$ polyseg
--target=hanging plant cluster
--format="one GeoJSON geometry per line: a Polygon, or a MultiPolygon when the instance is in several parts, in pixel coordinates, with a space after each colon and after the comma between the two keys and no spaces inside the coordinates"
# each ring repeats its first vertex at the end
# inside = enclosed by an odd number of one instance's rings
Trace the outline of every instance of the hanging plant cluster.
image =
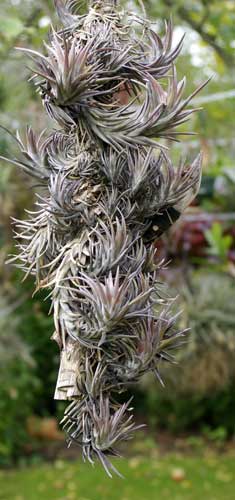
{"type": "Polygon", "coordinates": [[[116,470],[107,456],[117,455],[116,444],[121,440],[129,439],[136,427],[132,419],[130,403],[120,404],[118,395],[148,372],[154,372],[161,383],[159,364],[173,361],[172,350],[184,342],[185,332],[177,331],[170,307],[172,301],[164,293],[158,276],[163,263],[158,261],[155,240],[176,220],[198,192],[201,174],[201,154],[192,164],[182,163],[175,167],[169,158],[166,143],[177,139],[183,133],[177,129],[196,110],[188,108],[188,104],[201,87],[188,97],[184,97],[185,79],[178,81],[174,63],[181,49],[183,40],[172,48],[172,23],[167,22],[163,39],[153,30],[150,21],[119,10],[114,0],[91,0],[87,15],[79,15],[76,0],[55,0],[56,8],[63,27],[58,32],[52,29],[44,54],[24,48],[34,63],[33,78],[47,112],[57,125],[55,130],[38,135],[29,127],[24,140],[19,134],[15,137],[22,155],[8,160],[42,182],[46,194],[37,204],[37,211],[30,214],[29,220],[17,222],[17,237],[19,242],[21,267],[26,273],[35,275],[37,289],[47,287],[51,292],[55,329],[54,338],[62,351],[55,398],[71,401],[62,421],[70,443],[78,443],[82,448],[83,458],[92,463],[97,456],[109,475],[116,470]]]}

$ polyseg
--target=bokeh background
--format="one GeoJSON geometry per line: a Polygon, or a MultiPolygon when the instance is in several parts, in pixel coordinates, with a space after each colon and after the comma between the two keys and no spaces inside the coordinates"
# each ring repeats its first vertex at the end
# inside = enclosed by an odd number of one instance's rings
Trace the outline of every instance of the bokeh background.
{"type": "MultiPolygon", "coordinates": [[[[120,468],[127,478],[125,483],[110,482],[98,466],[94,472],[79,462],[69,462],[80,454],[77,448],[67,452],[63,436],[57,424],[64,406],[54,402],[53,395],[59,361],[57,347],[50,339],[53,329],[53,319],[48,314],[50,303],[38,292],[32,299],[33,279],[24,280],[21,271],[4,262],[15,249],[10,217],[25,218],[24,209],[32,209],[35,198],[32,182],[19,170],[1,161],[0,180],[0,461],[1,466],[0,481],[3,499],[70,499],[89,500],[106,498],[128,500],[134,497],[141,499],[200,499],[203,492],[211,500],[234,499],[235,481],[235,312],[235,113],[235,0],[149,0],[142,2],[123,2],[128,9],[140,13],[144,6],[148,16],[155,20],[160,33],[164,27],[164,21],[171,13],[175,27],[175,42],[186,32],[186,41],[177,65],[179,76],[187,75],[188,94],[199,84],[211,76],[211,82],[195,100],[195,104],[204,108],[190,123],[190,129],[198,133],[172,149],[173,157],[184,156],[191,158],[201,149],[204,154],[202,186],[196,201],[173,229],[158,244],[159,254],[171,262],[161,279],[169,283],[173,295],[179,295],[178,305],[183,311],[179,319],[181,326],[191,326],[190,340],[178,354],[178,365],[161,369],[166,386],[163,390],[153,378],[148,377],[136,388],[134,402],[136,418],[148,426],[126,451],[128,459],[120,461],[120,468]]],[[[50,125],[31,83],[27,81],[30,74],[25,56],[13,49],[17,46],[41,48],[51,22],[56,23],[53,0],[1,0],[0,23],[0,123],[12,131],[23,130],[28,123],[38,131],[50,125]]],[[[14,143],[4,130],[0,130],[0,155],[14,154],[14,143]]]]}

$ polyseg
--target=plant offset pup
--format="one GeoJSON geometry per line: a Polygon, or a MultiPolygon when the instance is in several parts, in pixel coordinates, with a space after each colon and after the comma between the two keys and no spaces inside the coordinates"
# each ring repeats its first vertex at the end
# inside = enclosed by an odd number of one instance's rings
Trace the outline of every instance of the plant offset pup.
{"type": "Polygon", "coordinates": [[[163,40],[151,28],[151,23],[136,16],[118,11],[114,0],[91,1],[87,15],[78,15],[76,0],[56,0],[56,8],[64,29],[50,34],[50,44],[45,44],[47,55],[24,49],[35,63],[33,78],[42,98],[45,109],[58,125],[56,130],[38,135],[28,128],[25,141],[17,134],[16,138],[22,157],[9,160],[43,182],[47,193],[27,222],[18,222],[18,232],[21,266],[28,273],[35,275],[37,288],[47,287],[51,289],[55,326],[54,338],[61,348],[61,360],[55,398],[71,401],[63,420],[69,443],[75,442],[81,445],[84,458],[93,463],[95,458],[99,458],[109,475],[116,470],[108,459],[108,455],[117,455],[115,448],[117,441],[128,439],[136,428],[131,418],[129,403],[119,404],[115,397],[145,373],[153,370],[161,382],[159,367],[160,361],[172,361],[171,351],[182,343],[185,332],[179,332],[174,328],[175,318],[170,315],[170,301],[162,296],[158,275],[161,264],[157,263],[154,242],[180,215],[199,190],[201,171],[201,155],[190,165],[173,166],[160,139],[175,140],[179,134],[177,127],[186,121],[194,110],[186,108],[198,89],[191,97],[183,98],[185,79],[178,83],[174,62],[180,51],[182,42],[172,49],[172,27],[170,21],[167,25],[163,40]]]}

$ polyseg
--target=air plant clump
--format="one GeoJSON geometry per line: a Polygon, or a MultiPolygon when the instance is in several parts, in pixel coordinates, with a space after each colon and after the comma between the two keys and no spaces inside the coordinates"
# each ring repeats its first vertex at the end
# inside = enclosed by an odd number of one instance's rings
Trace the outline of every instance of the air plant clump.
{"type": "Polygon", "coordinates": [[[158,276],[163,262],[158,262],[155,241],[180,215],[198,192],[201,174],[201,154],[192,164],[182,163],[176,168],[172,163],[163,139],[174,142],[182,132],[176,130],[196,110],[187,108],[190,101],[203,85],[188,97],[184,97],[185,79],[178,82],[174,62],[181,50],[183,39],[173,48],[171,22],[166,23],[165,36],[161,39],[146,19],[118,10],[115,0],[95,0],[90,2],[88,14],[79,16],[76,0],[56,0],[55,5],[63,27],[58,31],[52,30],[43,54],[28,49],[24,50],[34,62],[33,79],[47,113],[58,124],[55,130],[38,135],[29,127],[23,140],[18,133],[16,139],[22,156],[10,160],[44,184],[46,194],[37,204],[37,211],[30,214],[29,220],[16,222],[22,270],[35,276],[37,289],[47,287],[51,292],[55,329],[53,337],[61,349],[61,361],[55,395],[56,399],[71,401],[62,421],[70,443],[78,443],[82,448],[83,458],[92,463],[97,456],[110,476],[116,469],[108,459],[108,455],[117,455],[116,447],[117,441],[129,439],[137,427],[132,420],[130,403],[120,404],[117,397],[147,372],[153,371],[160,382],[159,363],[173,361],[172,351],[184,342],[185,331],[178,331],[170,308],[171,302],[163,292],[158,276]]]}

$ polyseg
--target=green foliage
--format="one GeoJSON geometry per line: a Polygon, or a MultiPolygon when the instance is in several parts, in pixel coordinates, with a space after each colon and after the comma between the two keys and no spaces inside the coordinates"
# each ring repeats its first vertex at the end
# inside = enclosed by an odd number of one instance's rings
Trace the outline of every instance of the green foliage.
{"type": "Polygon", "coordinates": [[[39,383],[34,374],[32,369],[27,366],[24,361],[15,358],[14,361],[9,362],[5,368],[5,372],[1,367],[0,372],[0,382],[1,386],[0,395],[0,410],[1,414],[0,425],[0,465],[10,465],[13,461],[17,460],[22,453],[24,453],[26,443],[28,443],[29,439],[26,428],[27,417],[31,415],[39,383]]]}
{"type": "Polygon", "coordinates": [[[228,433],[226,428],[222,426],[217,427],[214,429],[209,428],[211,427],[205,426],[204,425],[203,431],[203,435],[205,436],[211,441],[215,443],[220,446],[220,445],[224,445],[225,442],[228,436],[228,433]]]}
{"type": "Polygon", "coordinates": [[[226,164],[226,166],[220,169],[220,174],[217,178],[215,186],[216,190],[214,197],[214,203],[218,206],[220,206],[223,211],[234,212],[235,208],[235,170],[233,162],[232,165],[226,164]]]}
{"type": "Polygon", "coordinates": [[[224,3],[219,0],[161,0],[157,3],[152,0],[145,1],[146,7],[154,16],[159,15],[167,17],[170,9],[175,16],[186,25],[194,29],[200,36],[204,43],[208,44],[212,47],[216,54],[225,64],[230,65],[234,64],[234,48],[230,41],[234,39],[235,6],[233,0],[228,0],[224,3]]]}
{"type": "Polygon", "coordinates": [[[175,368],[171,377],[169,372],[169,379],[178,393],[185,394],[203,394],[209,397],[211,393],[226,390],[234,380],[235,374],[235,340],[234,329],[235,323],[233,298],[235,291],[235,279],[227,274],[199,272],[191,275],[190,288],[184,287],[183,313],[180,322],[191,329],[189,341],[178,357],[184,364],[184,371],[175,368]]]}
{"type": "Polygon", "coordinates": [[[1,303],[0,330],[0,411],[1,415],[0,422],[0,465],[9,465],[12,461],[17,459],[28,440],[26,429],[26,419],[31,414],[39,384],[34,369],[34,362],[28,347],[26,343],[18,336],[19,320],[15,318],[11,309],[2,298],[1,303]]]}
{"type": "Polygon", "coordinates": [[[206,425],[210,432],[206,434],[210,439],[217,434],[217,429],[222,428],[223,436],[234,436],[235,429],[234,420],[234,408],[235,404],[234,385],[229,385],[223,390],[216,391],[206,395],[194,394],[188,393],[184,395],[177,392],[173,393],[166,382],[165,390],[154,390],[153,385],[145,389],[144,393],[137,393],[137,398],[138,406],[145,415],[149,414],[148,423],[153,428],[164,428],[174,433],[183,432],[204,432],[206,425]]]}
{"type": "Polygon", "coordinates": [[[45,416],[55,413],[55,404],[53,400],[54,387],[56,380],[58,368],[59,354],[59,348],[57,351],[50,337],[53,330],[53,322],[52,317],[48,315],[49,311],[49,306],[45,301],[45,293],[38,293],[32,299],[30,295],[32,284],[30,280],[28,284],[24,283],[24,292],[27,298],[20,307],[19,314],[19,320],[18,332],[20,336],[29,347],[30,345],[31,355],[35,361],[35,366],[34,373],[37,379],[41,381],[40,385],[37,389],[37,396],[34,401],[32,409],[32,413],[45,416]]]}
{"type": "Polygon", "coordinates": [[[228,256],[228,252],[232,245],[233,239],[231,235],[224,235],[223,228],[220,223],[214,223],[211,228],[205,232],[205,236],[209,246],[208,250],[208,254],[219,259],[222,262],[226,262],[228,256]]]}
{"type": "Polygon", "coordinates": [[[196,428],[202,429],[205,424],[215,429],[222,426],[232,435],[235,429],[233,408],[235,403],[235,395],[233,387],[235,380],[235,340],[234,329],[235,325],[234,308],[235,281],[233,277],[220,274],[200,272],[190,276],[190,289],[185,286],[182,307],[183,311],[180,321],[181,327],[191,327],[191,332],[187,343],[178,355],[179,365],[164,368],[163,373],[166,386],[165,390],[155,391],[151,380],[146,380],[143,387],[146,398],[142,394],[143,402],[138,404],[139,407],[144,406],[146,401],[147,408],[150,413],[153,424],[163,425],[175,431],[196,428]]]}
{"type": "Polygon", "coordinates": [[[9,16],[11,17],[9,17],[1,15],[0,18],[0,36],[2,36],[8,41],[15,38],[16,37],[22,32],[24,28],[23,24],[18,17],[9,16]]]}

